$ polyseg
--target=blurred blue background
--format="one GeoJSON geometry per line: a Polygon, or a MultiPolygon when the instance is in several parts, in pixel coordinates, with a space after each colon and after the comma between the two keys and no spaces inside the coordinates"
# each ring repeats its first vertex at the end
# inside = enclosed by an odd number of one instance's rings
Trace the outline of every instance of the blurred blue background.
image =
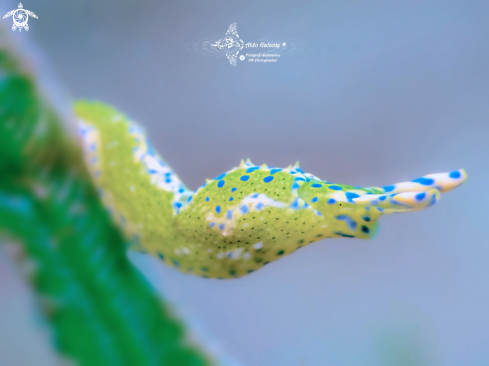
{"type": "MultiPolygon", "coordinates": [[[[29,20],[30,32],[12,32],[15,41],[28,39],[38,50],[43,73],[64,87],[61,97],[97,99],[113,104],[146,127],[152,143],[191,189],[239,164],[241,158],[251,158],[255,164],[286,166],[300,160],[302,169],[329,181],[352,185],[379,186],[412,179],[422,175],[465,168],[469,177],[468,182],[426,211],[381,217],[381,232],[375,240],[328,239],[305,248],[243,279],[226,281],[208,280],[182,274],[144,255],[131,254],[131,258],[154,284],[209,341],[209,346],[225,352],[246,365],[417,366],[489,366],[489,224],[487,183],[489,179],[489,2],[485,1],[209,1],[69,1],[39,0],[22,3],[40,18],[29,20]],[[274,64],[240,62],[233,68],[224,57],[216,58],[196,51],[203,40],[222,36],[232,22],[237,22],[239,37],[248,43],[261,39],[278,39],[288,43],[291,49],[274,64]]],[[[0,291],[0,360],[29,365],[50,364],[52,356],[42,350],[46,337],[25,320],[33,317],[27,289],[14,277],[3,252],[0,291]],[[31,345],[31,354],[22,351],[26,343],[31,345]]],[[[17,1],[3,1],[0,8],[4,13],[17,7],[17,1]]]]}

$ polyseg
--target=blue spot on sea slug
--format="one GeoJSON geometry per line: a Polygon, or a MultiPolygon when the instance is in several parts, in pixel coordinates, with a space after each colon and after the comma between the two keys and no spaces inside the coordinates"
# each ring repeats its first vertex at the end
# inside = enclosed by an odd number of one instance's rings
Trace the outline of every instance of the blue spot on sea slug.
{"type": "Polygon", "coordinates": [[[416,200],[420,200],[419,201],[424,199],[426,195],[426,194],[427,193],[424,192],[420,193],[415,196],[416,200]]]}
{"type": "Polygon", "coordinates": [[[223,180],[219,180],[218,185],[217,183],[218,188],[220,188],[224,186],[225,185],[225,181],[223,180]]]}
{"type": "Polygon", "coordinates": [[[393,191],[395,188],[395,186],[393,185],[389,185],[391,186],[387,186],[383,187],[384,192],[387,192],[385,193],[393,191]]]}
{"type": "Polygon", "coordinates": [[[412,182],[415,182],[424,185],[432,185],[434,182],[434,180],[430,178],[425,178],[421,177],[423,178],[418,178],[413,180],[412,182]]]}
{"type": "Polygon", "coordinates": [[[460,178],[461,174],[460,172],[456,171],[452,171],[449,175],[450,178],[455,179],[460,178]]]}
{"type": "Polygon", "coordinates": [[[338,191],[343,189],[342,187],[335,185],[331,185],[330,184],[329,189],[335,190],[339,190],[338,191]]]}
{"type": "Polygon", "coordinates": [[[350,192],[346,192],[346,194],[345,194],[348,201],[353,202],[354,197],[355,198],[358,198],[359,196],[358,194],[350,192]]]}
{"type": "Polygon", "coordinates": [[[299,209],[299,204],[297,199],[293,201],[290,205],[291,208],[294,209],[299,209]]]}
{"type": "Polygon", "coordinates": [[[357,226],[357,224],[350,216],[346,215],[339,215],[335,217],[337,220],[344,221],[352,231],[356,230],[357,226]]]}

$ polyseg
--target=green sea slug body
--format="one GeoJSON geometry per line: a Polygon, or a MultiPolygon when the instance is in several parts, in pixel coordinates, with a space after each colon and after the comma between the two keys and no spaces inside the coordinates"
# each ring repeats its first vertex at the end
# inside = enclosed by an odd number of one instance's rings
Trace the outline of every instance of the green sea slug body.
{"type": "Polygon", "coordinates": [[[378,188],[363,188],[331,183],[304,172],[297,165],[283,169],[254,165],[248,161],[206,183],[195,191],[189,190],[152,148],[141,128],[113,109],[98,103],[79,102],[75,105],[86,164],[99,191],[100,197],[114,219],[134,242],[134,247],[158,257],[166,263],[185,272],[212,278],[233,278],[243,276],[310,243],[326,238],[371,238],[377,230],[377,220],[382,214],[420,210],[434,204],[441,194],[458,186],[466,180],[466,173],[462,170],[428,175],[411,181],[378,188]]]}

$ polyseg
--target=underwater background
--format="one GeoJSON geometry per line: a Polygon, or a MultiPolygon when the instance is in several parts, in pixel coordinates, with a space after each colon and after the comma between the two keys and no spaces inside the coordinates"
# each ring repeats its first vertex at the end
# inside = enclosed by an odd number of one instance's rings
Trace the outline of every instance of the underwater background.
{"type": "MultiPolygon", "coordinates": [[[[232,1],[94,1],[64,2],[45,0],[22,4],[40,18],[29,20],[29,32],[12,32],[13,41],[30,42],[37,61],[60,106],[75,98],[97,99],[114,105],[145,127],[156,149],[192,190],[249,157],[256,164],[287,166],[299,160],[302,169],[328,181],[361,186],[382,186],[428,174],[464,168],[469,176],[466,185],[443,196],[439,203],[425,211],[403,215],[388,215],[380,219],[380,232],[373,241],[327,238],[242,279],[227,281],[209,280],[186,275],[161,265],[156,259],[140,254],[129,254],[133,262],[196,330],[205,345],[240,365],[423,366],[489,365],[489,224],[487,183],[489,179],[489,3],[484,1],[341,1],[232,1]],[[255,64],[239,61],[237,67],[201,46],[205,40],[221,38],[233,21],[243,42],[265,40],[284,41],[289,47],[275,64],[255,64]]],[[[5,253],[0,249],[0,365],[49,365],[55,361],[34,309],[28,287],[20,280],[5,253]]],[[[0,7],[3,14],[17,7],[16,1],[3,1],[0,7]]],[[[2,19],[10,33],[11,20],[2,19]]]]}

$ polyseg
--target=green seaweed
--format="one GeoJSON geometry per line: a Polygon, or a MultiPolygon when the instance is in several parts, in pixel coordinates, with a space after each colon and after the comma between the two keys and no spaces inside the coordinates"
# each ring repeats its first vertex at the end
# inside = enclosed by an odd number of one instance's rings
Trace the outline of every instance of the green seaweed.
{"type": "Polygon", "coordinates": [[[28,71],[24,60],[12,51],[3,29],[0,30],[0,236],[21,247],[22,261],[31,263],[29,280],[39,300],[45,317],[52,329],[53,343],[61,356],[81,365],[209,365],[210,361],[202,351],[188,342],[183,324],[172,315],[167,307],[137,270],[131,265],[126,256],[127,241],[114,225],[99,199],[82,162],[81,152],[68,131],[69,125],[45,99],[38,89],[35,79],[28,71]]]}

